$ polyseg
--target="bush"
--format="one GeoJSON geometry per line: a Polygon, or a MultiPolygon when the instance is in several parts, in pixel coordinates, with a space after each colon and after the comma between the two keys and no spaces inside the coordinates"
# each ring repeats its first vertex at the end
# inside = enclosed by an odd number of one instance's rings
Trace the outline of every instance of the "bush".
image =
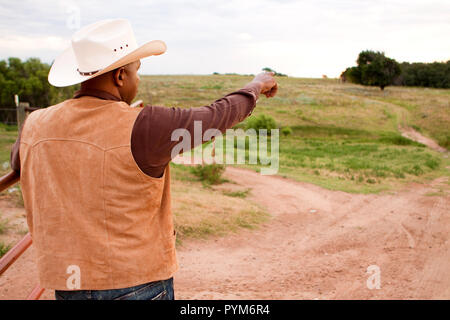
{"type": "Polygon", "coordinates": [[[424,172],[420,165],[416,165],[418,164],[414,165],[409,171],[408,169],[408,173],[413,174],[417,176],[423,174],[424,172]]]}
{"type": "Polygon", "coordinates": [[[225,170],[225,165],[214,164],[210,164],[208,165],[199,165],[192,167],[191,168],[191,172],[196,176],[203,182],[206,184],[218,184],[222,182],[223,182],[222,175],[225,170]]]}
{"type": "Polygon", "coordinates": [[[285,136],[291,135],[293,133],[293,129],[292,131],[291,127],[287,126],[288,127],[283,127],[281,131],[281,133],[285,136]]]}
{"type": "Polygon", "coordinates": [[[18,58],[9,57],[7,61],[3,60],[0,61],[0,106],[15,106],[14,95],[18,93],[20,101],[29,102],[31,107],[46,107],[57,103],[72,97],[74,92],[79,88],[80,85],[61,88],[57,88],[50,85],[47,78],[50,67],[47,63],[43,63],[37,58],[31,58],[23,62],[18,58]]]}
{"type": "Polygon", "coordinates": [[[275,120],[270,116],[265,115],[263,114],[258,115],[260,116],[255,116],[247,118],[245,126],[245,129],[255,129],[258,134],[260,129],[265,129],[267,130],[267,134],[270,135],[271,133],[270,129],[275,129],[277,128],[275,120]]]}

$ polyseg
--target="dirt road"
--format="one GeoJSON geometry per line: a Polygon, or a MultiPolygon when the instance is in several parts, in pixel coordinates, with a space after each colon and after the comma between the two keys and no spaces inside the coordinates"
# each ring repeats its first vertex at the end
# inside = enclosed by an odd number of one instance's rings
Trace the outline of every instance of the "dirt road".
{"type": "MultiPolygon", "coordinates": [[[[236,234],[204,241],[188,241],[177,251],[181,268],[175,278],[176,298],[183,299],[411,299],[450,299],[450,196],[432,196],[428,195],[449,182],[444,178],[439,178],[428,184],[410,184],[402,191],[390,194],[376,195],[359,195],[327,190],[311,184],[297,182],[275,176],[262,176],[254,172],[229,166],[224,176],[237,183],[237,187],[252,189],[247,199],[262,205],[271,215],[272,219],[255,230],[244,230],[236,234]],[[366,269],[373,264],[380,268],[381,289],[368,289],[366,282],[369,276],[366,269]]],[[[0,278],[0,299],[23,298],[37,280],[36,269],[30,251],[0,278]]],[[[23,209],[9,208],[9,214],[23,215],[23,209]]],[[[47,291],[43,298],[53,299],[52,292],[47,291]]],[[[221,187],[236,188],[236,184],[229,184],[221,187]]]]}
{"type": "Polygon", "coordinates": [[[251,171],[228,167],[226,177],[252,189],[250,198],[265,207],[274,217],[257,231],[248,231],[211,241],[191,242],[181,249],[179,255],[181,269],[175,278],[179,298],[194,299],[242,299],[371,299],[450,298],[450,244],[449,240],[450,222],[450,197],[434,197],[424,195],[442,183],[443,179],[434,180],[430,185],[411,185],[408,190],[389,195],[357,195],[326,190],[316,186],[276,177],[265,177],[251,171]],[[369,265],[379,265],[381,273],[381,289],[369,290],[366,285],[369,265]]]}
{"type": "MultiPolygon", "coordinates": [[[[265,207],[272,216],[271,220],[256,230],[247,230],[221,238],[186,242],[179,250],[178,255],[181,267],[175,278],[177,298],[196,299],[210,298],[215,299],[369,299],[450,298],[450,201],[449,197],[425,195],[446,181],[442,177],[427,185],[411,184],[407,190],[389,195],[358,195],[326,190],[314,185],[297,182],[273,176],[263,176],[251,171],[230,167],[226,171],[226,177],[251,190],[249,199],[265,207]],[[381,289],[370,290],[366,287],[367,269],[371,265],[379,265],[381,273],[381,289]]],[[[0,299],[11,298],[23,298],[26,292],[30,291],[37,278],[32,252],[28,252],[0,278],[0,299]]],[[[52,292],[47,292],[43,298],[52,298],[52,292]]],[[[19,213],[21,209],[12,209],[19,213]]]]}

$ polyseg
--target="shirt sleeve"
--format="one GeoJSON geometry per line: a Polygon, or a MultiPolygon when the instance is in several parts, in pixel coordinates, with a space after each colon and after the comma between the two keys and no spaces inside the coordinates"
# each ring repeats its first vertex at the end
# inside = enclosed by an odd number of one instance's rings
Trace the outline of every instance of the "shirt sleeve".
{"type": "Polygon", "coordinates": [[[250,115],[255,107],[260,91],[259,85],[251,83],[242,89],[229,94],[207,106],[184,109],[174,107],[146,106],[139,114],[135,122],[132,133],[131,144],[132,153],[137,164],[143,172],[153,177],[161,177],[167,164],[171,161],[171,157],[172,149],[178,144],[180,140],[172,141],[172,132],[177,129],[185,129],[190,133],[191,141],[190,147],[193,148],[202,143],[209,140],[194,141],[194,121],[201,121],[201,137],[209,129],[218,129],[222,133],[242,121],[250,115]]]}

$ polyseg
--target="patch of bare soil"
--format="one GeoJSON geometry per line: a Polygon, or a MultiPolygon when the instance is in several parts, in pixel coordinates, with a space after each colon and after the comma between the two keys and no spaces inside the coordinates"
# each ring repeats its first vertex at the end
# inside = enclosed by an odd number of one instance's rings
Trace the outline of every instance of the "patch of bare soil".
{"type": "Polygon", "coordinates": [[[403,137],[416,141],[423,144],[436,151],[441,152],[446,152],[448,151],[444,148],[440,146],[433,140],[429,138],[422,135],[421,133],[410,127],[400,127],[399,129],[403,137]]]}

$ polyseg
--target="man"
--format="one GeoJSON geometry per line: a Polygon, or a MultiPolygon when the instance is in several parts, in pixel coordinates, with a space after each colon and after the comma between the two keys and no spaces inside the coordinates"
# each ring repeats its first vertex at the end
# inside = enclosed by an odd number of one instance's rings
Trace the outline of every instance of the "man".
{"type": "Polygon", "coordinates": [[[99,21],[76,32],[72,39],[72,45],[55,60],[49,74],[49,82],[57,87],[81,83],[81,88],[74,97],[54,106],[32,112],[26,120],[11,153],[11,167],[20,172],[22,190],[29,228],[37,257],[40,285],[47,289],[54,289],[56,299],[174,299],[173,286],[173,275],[178,268],[175,250],[175,235],[171,210],[170,171],[171,151],[178,141],[170,141],[174,129],[185,128],[194,136],[194,121],[202,121],[202,133],[212,127],[224,132],[251,114],[260,93],[272,98],[276,94],[277,86],[272,73],[259,74],[245,87],[216,101],[209,106],[187,109],[147,106],[141,109],[128,106],[138,93],[140,58],[164,53],[166,48],[162,41],[152,41],[140,47],[136,43],[130,24],[126,19],[99,21]]]}

